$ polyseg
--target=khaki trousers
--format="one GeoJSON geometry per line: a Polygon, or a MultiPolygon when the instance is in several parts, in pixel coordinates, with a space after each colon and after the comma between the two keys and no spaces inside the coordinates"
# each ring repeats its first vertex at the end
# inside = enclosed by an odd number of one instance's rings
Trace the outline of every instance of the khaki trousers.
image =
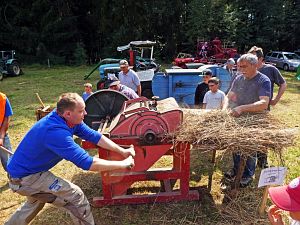
{"type": "Polygon", "coordinates": [[[27,176],[21,179],[15,179],[11,178],[9,184],[12,190],[20,195],[27,196],[27,200],[11,217],[4,225],[26,225],[36,216],[46,203],[52,204],[58,207],[62,207],[68,211],[75,225],[95,225],[94,221],[89,203],[86,197],[80,188],[76,185],[68,181],[54,175],[51,172],[47,171],[27,176]]]}

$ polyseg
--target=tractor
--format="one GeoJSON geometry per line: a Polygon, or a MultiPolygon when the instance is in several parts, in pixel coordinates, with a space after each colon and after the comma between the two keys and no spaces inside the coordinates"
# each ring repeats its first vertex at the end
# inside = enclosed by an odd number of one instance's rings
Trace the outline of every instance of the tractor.
{"type": "Polygon", "coordinates": [[[0,51],[1,52],[0,67],[0,80],[2,80],[4,75],[7,75],[18,76],[22,74],[22,70],[21,70],[19,61],[15,58],[15,50],[11,50],[9,51],[0,51]]]}
{"type": "MultiPolygon", "coordinates": [[[[149,98],[153,96],[151,88],[152,79],[154,75],[159,69],[159,65],[155,63],[153,58],[154,46],[157,42],[147,41],[133,41],[126,45],[117,47],[117,51],[121,52],[128,51],[129,55],[128,61],[130,66],[136,71],[140,79],[142,88],[142,96],[149,98]],[[145,58],[147,53],[149,58],[145,58]]],[[[120,71],[119,64],[120,59],[107,58],[103,60],[93,68],[91,72],[85,75],[84,79],[87,79],[95,70],[99,69],[100,79],[97,84],[97,89],[103,89],[107,88],[108,82],[108,78],[111,73],[117,76],[120,71]]]]}

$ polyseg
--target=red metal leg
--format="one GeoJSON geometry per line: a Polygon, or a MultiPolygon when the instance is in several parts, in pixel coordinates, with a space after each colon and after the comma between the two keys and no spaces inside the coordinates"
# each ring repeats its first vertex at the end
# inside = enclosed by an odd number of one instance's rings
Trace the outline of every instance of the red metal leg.
{"type": "MultiPolygon", "coordinates": [[[[103,197],[95,197],[93,200],[93,206],[100,207],[105,205],[128,204],[135,204],[159,202],[179,201],[184,200],[199,200],[199,195],[198,191],[191,191],[189,188],[190,166],[190,147],[189,143],[177,143],[173,150],[171,144],[165,144],[149,146],[138,146],[138,142],[119,139],[114,141],[119,144],[127,145],[134,144],[136,152],[135,162],[135,166],[131,171],[125,170],[121,171],[105,172],[102,173],[102,187],[103,197]],[[127,191],[134,182],[143,181],[151,181],[149,180],[163,181],[165,184],[165,192],[160,192],[156,194],[138,195],[126,195],[127,191]],[[173,157],[173,168],[151,168],[161,157],[170,153],[173,157]],[[179,190],[173,190],[172,183],[173,181],[180,180],[180,186],[179,190]]],[[[123,158],[117,154],[99,148],[99,155],[101,158],[113,160],[120,160],[123,158]]]]}

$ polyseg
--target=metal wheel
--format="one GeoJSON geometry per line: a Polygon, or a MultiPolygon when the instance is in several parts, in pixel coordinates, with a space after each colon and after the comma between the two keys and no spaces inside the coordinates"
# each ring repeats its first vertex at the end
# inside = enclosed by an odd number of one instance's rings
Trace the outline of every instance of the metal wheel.
{"type": "Polygon", "coordinates": [[[286,72],[287,71],[289,70],[289,66],[286,64],[284,64],[283,68],[286,72]]]}
{"type": "Polygon", "coordinates": [[[84,119],[84,122],[90,127],[96,130],[98,130],[100,123],[100,121],[102,121],[108,118],[110,120],[114,118],[120,111],[124,102],[128,100],[126,96],[121,93],[117,91],[104,89],[105,90],[100,90],[94,93],[86,99],[86,106],[85,111],[86,109],[87,114],[84,119]]]}
{"type": "Polygon", "coordinates": [[[17,76],[21,75],[21,71],[20,66],[18,62],[14,61],[13,63],[8,66],[8,72],[10,75],[17,76]]]}

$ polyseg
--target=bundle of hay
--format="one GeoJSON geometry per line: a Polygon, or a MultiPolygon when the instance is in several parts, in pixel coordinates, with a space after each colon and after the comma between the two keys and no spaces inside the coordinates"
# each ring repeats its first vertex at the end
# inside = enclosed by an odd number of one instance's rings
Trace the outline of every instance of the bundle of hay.
{"type": "Polygon", "coordinates": [[[295,128],[286,128],[285,125],[268,113],[243,115],[237,118],[233,117],[226,111],[222,111],[218,110],[214,111],[192,110],[184,110],[184,120],[178,131],[175,133],[176,141],[187,141],[191,143],[194,149],[205,151],[219,150],[229,152],[240,152],[246,156],[256,151],[265,152],[272,150],[280,154],[283,149],[292,145],[298,130],[295,128]]]}

